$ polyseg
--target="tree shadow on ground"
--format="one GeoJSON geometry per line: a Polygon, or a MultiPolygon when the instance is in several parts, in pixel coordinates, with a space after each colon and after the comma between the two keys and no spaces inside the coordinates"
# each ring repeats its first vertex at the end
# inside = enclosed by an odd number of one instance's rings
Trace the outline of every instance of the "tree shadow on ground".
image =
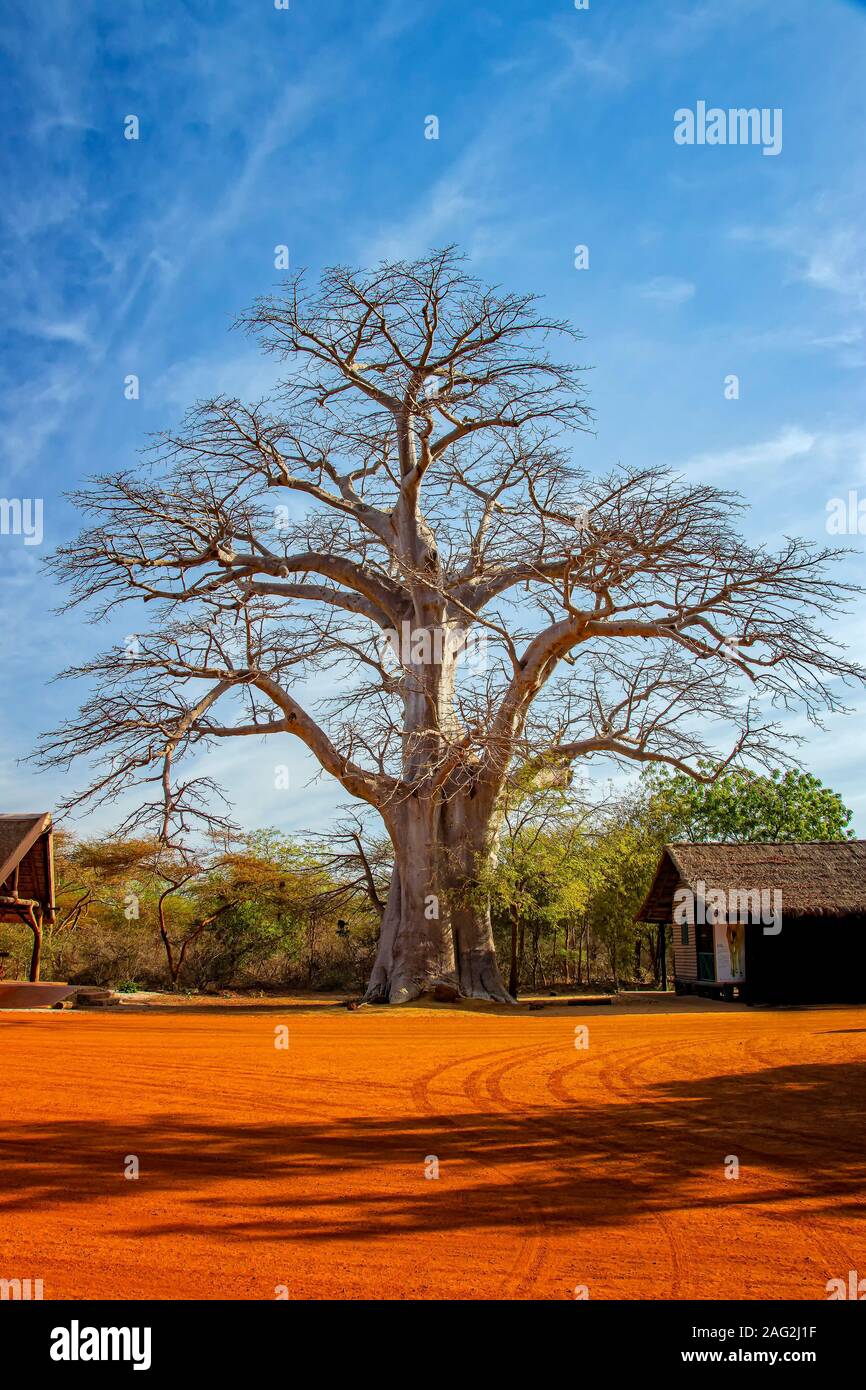
{"type": "Polygon", "coordinates": [[[773,1205],[773,1214],[784,1220],[786,1205],[796,1201],[798,1218],[812,1210],[865,1214],[863,1153],[866,1149],[866,1063],[784,1065],[755,1072],[645,1084],[639,1098],[588,1103],[560,1097],[533,1105],[465,1113],[421,1113],[383,1119],[349,1115],[311,1120],[213,1122],[181,1114],[108,1122],[79,1119],[4,1127],[0,1139],[0,1220],[15,1211],[61,1209],[110,1197],[134,1221],[142,1215],[138,1199],[171,1194],[190,1205],[189,1218],[137,1227],[134,1234],[187,1234],[213,1229],[213,1213],[223,1212],[220,1229],[226,1238],[325,1241],[338,1239],[369,1240],[406,1232],[517,1229],[536,1223],[550,1230],[622,1224],[670,1210],[773,1205]],[[127,1154],[140,1156],[141,1180],[125,1181],[121,1167],[127,1154]],[[733,1153],[740,1159],[740,1181],[725,1181],[724,1162],[733,1153]],[[423,1162],[429,1154],[439,1157],[440,1179],[426,1181],[423,1162]]]}

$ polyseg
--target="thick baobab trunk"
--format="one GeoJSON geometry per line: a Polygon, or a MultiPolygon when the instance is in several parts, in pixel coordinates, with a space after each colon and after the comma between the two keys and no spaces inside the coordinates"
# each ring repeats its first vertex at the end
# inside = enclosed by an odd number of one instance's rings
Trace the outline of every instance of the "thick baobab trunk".
{"type": "Polygon", "coordinates": [[[458,977],[461,993],[468,997],[488,999],[510,1003],[514,1002],[503,983],[496,957],[489,904],[468,903],[456,906],[452,911],[452,920],[458,969],[458,977]]]}
{"type": "Polygon", "coordinates": [[[392,837],[395,843],[395,863],[386,909],[381,923],[379,946],[366,996],[371,1002],[405,1003],[438,988],[459,992],[448,899],[443,890],[439,828],[439,807],[434,803],[411,799],[406,801],[393,818],[392,837]]]}
{"type": "Polygon", "coordinates": [[[401,886],[399,869],[395,863],[392,873],[387,902],[382,916],[376,957],[371,973],[365,997],[368,1002],[381,1003],[388,1003],[395,940],[401,922],[401,886]]]}
{"type": "Polygon", "coordinates": [[[382,919],[378,949],[366,995],[368,1002],[409,1002],[425,993],[442,993],[513,1002],[502,981],[496,959],[488,901],[477,881],[483,868],[487,832],[480,816],[471,817],[457,801],[433,807],[407,805],[391,828],[395,845],[395,863],[387,903],[382,919]]]}
{"type": "MultiPolygon", "coordinates": [[[[409,1002],[425,992],[511,1001],[498,972],[488,900],[477,881],[490,859],[493,793],[480,797],[463,769],[453,780],[441,772],[464,735],[454,709],[458,657],[466,634],[457,619],[446,619],[441,593],[436,587],[420,585],[415,598],[415,619],[406,641],[397,643],[404,674],[403,778],[417,789],[383,813],[395,851],[394,874],[381,928],[379,947],[366,997],[369,1001],[409,1002]]],[[[438,561],[431,538],[413,515],[405,543],[417,573],[436,572],[438,561]]]]}
{"type": "Polygon", "coordinates": [[[494,850],[492,817],[486,804],[465,793],[448,802],[443,814],[445,855],[451,906],[452,931],[461,993],[471,997],[513,1002],[502,980],[496,957],[488,893],[484,881],[494,850]]]}

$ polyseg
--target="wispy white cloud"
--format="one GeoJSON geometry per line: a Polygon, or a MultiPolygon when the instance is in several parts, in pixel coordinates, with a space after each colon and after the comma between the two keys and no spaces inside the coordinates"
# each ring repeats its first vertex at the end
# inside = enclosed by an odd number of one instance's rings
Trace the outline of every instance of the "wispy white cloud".
{"type": "Polygon", "coordinates": [[[822,337],[818,336],[811,339],[812,345],[817,348],[832,348],[853,346],[863,340],[863,328],[856,328],[848,329],[822,337]]]}
{"type": "Polygon", "coordinates": [[[629,48],[619,39],[598,43],[573,33],[563,21],[557,27],[556,32],[568,60],[554,77],[556,88],[562,88],[578,78],[599,86],[615,89],[625,88],[629,81],[629,48]]]}
{"type": "Polygon", "coordinates": [[[641,297],[663,305],[679,306],[693,298],[696,290],[695,284],[687,280],[671,276],[656,276],[638,288],[638,292],[641,297]]]}
{"type": "Polygon", "coordinates": [[[841,430],[823,429],[809,431],[798,425],[789,425],[769,438],[728,449],[696,455],[686,463],[684,470],[691,476],[737,487],[741,479],[748,485],[748,494],[763,511],[768,498],[772,498],[776,515],[799,513],[801,533],[815,535],[825,530],[825,503],[829,497],[866,485],[866,429],[841,430]]]}
{"type": "Polygon", "coordinates": [[[686,463],[686,472],[708,479],[727,480],[733,475],[745,472],[759,473],[767,469],[774,469],[809,454],[816,442],[816,436],[797,426],[788,426],[771,438],[734,447],[729,449],[696,455],[686,463]]]}
{"type": "Polygon", "coordinates": [[[360,259],[367,263],[375,263],[383,259],[411,258],[423,254],[432,246],[444,244],[454,239],[458,226],[473,222],[477,231],[482,220],[492,216],[494,208],[493,198],[483,196],[479,181],[483,176],[477,152],[474,148],[463,154],[449,171],[434,182],[430,189],[404,218],[373,232],[360,250],[360,259]]]}
{"type": "Polygon", "coordinates": [[[226,349],[221,345],[211,353],[171,363],[155,380],[153,388],[154,394],[164,406],[175,411],[182,411],[193,402],[223,394],[248,401],[259,400],[273,387],[279,375],[279,367],[274,358],[265,356],[255,347],[228,355],[226,349]]]}
{"type": "Polygon", "coordinates": [[[67,319],[40,318],[34,315],[24,315],[16,321],[15,326],[20,332],[51,342],[65,343],[89,349],[93,347],[93,341],[85,316],[67,319]]]}
{"type": "Polygon", "coordinates": [[[802,278],[806,283],[853,300],[860,307],[866,306],[866,239],[860,227],[836,226],[823,239],[809,249],[800,249],[802,278]]]}
{"type": "Polygon", "coordinates": [[[866,308],[866,234],[858,224],[830,219],[826,211],[818,207],[793,209],[786,223],[770,226],[738,224],[730,229],[731,239],[763,245],[781,253],[783,260],[783,274],[789,281],[798,281],[819,290],[827,291],[849,302],[849,306],[858,309],[866,308]]]}

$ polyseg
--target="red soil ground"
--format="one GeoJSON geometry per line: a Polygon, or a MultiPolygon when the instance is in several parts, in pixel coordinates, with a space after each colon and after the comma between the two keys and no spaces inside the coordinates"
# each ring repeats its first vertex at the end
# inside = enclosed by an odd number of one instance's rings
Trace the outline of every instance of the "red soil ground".
{"type": "Polygon", "coordinates": [[[102,1013],[9,1013],[0,1017],[0,1276],[45,1279],[45,1298],[273,1298],[281,1284],[292,1297],[572,1298],[579,1284],[594,1298],[826,1298],[826,1280],[866,1269],[866,1009],[771,1012],[694,1006],[650,1011],[552,1007],[537,1013],[482,1012],[461,1008],[337,1011],[286,1002],[280,1006],[102,1013]],[[140,1179],[124,1179],[125,1157],[140,1159],[140,1179]],[[725,1179],[727,1155],[739,1156],[740,1179],[725,1179]],[[424,1178],[428,1155],[439,1157],[439,1180],[424,1178]],[[276,1049],[274,1029],[289,1027],[289,1050],[276,1049]],[[589,1026],[589,1048],[575,1050],[578,1025],[589,1026]]]}

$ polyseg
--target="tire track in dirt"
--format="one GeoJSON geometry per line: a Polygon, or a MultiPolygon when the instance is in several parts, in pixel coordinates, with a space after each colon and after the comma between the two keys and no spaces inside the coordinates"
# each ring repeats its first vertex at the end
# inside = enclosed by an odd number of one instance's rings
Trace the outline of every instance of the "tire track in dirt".
{"type": "MultiPolygon", "coordinates": [[[[830,1277],[840,1277],[856,1267],[855,1258],[837,1235],[827,1230],[820,1216],[801,1210],[796,1215],[798,1226],[807,1232],[816,1252],[820,1254],[830,1277]]],[[[793,1142],[804,1151],[804,1166],[810,1161],[809,1154],[827,1154],[827,1140],[821,1132],[794,1129],[786,1125],[780,1134],[780,1146],[786,1148],[793,1142]]],[[[779,1056],[785,1053],[784,1036],[780,1033],[774,1038],[762,1037],[762,1045],[750,1047],[750,1057],[771,1069],[779,1066],[779,1056]]],[[[751,1153],[765,1160],[769,1167],[778,1166],[779,1152],[751,1138],[747,1142],[751,1153]]],[[[834,1140],[836,1150],[858,1160],[862,1160],[863,1151],[861,1147],[834,1140]]],[[[798,1188],[794,1185],[795,1196],[807,1196],[802,1187],[798,1188]]],[[[768,1201],[767,1206],[771,1211],[773,1203],[768,1201]]],[[[793,1178],[787,1182],[793,1184],[793,1178]]]]}
{"type": "MultiPolygon", "coordinates": [[[[467,1098],[475,1104],[491,1106],[504,1115],[514,1117],[529,1114],[536,1130],[541,1127],[551,1130],[551,1125],[523,1106],[513,1104],[503,1093],[501,1080],[525,1062],[542,1061],[552,1052],[559,1053],[562,1044],[551,1046],[536,1046],[530,1049],[521,1049],[519,1055],[506,1060],[500,1059],[500,1065],[487,1067],[471,1072],[466,1083],[467,1098]]],[[[547,1215],[529,1184],[525,1186],[521,1188],[525,1202],[532,1210],[537,1242],[529,1260],[522,1260],[512,1272],[516,1280],[514,1297],[528,1298],[539,1279],[548,1257],[550,1233],[547,1215]]],[[[516,1186],[520,1179],[509,1179],[516,1186]]],[[[561,1138],[558,1128],[555,1133],[557,1138],[561,1138]]]]}
{"type": "MultiPolygon", "coordinates": [[[[456,1059],[436,1067],[417,1080],[412,1089],[412,1099],[431,1117],[442,1118],[454,1128],[459,1128],[459,1119],[443,1113],[433,1102],[431,1092],[433,1085],[448,1073],[468,1065],[472,1069],[459,1087],[459,1094],[473,1106],[476,1113],[484,1113],[484,1108],[491,1103],[491,1096],[485,1093],[486,1080],[500,1065],[507,1069],[519,1065],[525,1059],[536,1054],[540,1049],[534,1045],[529,1047],[501,1049],[456,1059]]],[[[544,1261],[546,1233],[538,1203],[516,1177],[512,1177],[504,1164],[488,1157],[480,1161],[480,1166],[495,1174],[497,1179],[520,1191],[526,1206],[531,1213],[529,1228],[521,1227],[521,1246],[506,1275],[504,1297],[525,1298],[535,1282],[544,1261]]]]}
{"type": "MultiPolygon", "coordinates": [[[[614,1049],[593,1061],[597,1069],[596,1085],[605,1092],[630,1103],[637,1101],[645,1108],[647,1101],[646,1093],[640,1093],[633,1082],[633,1072],[645,1059],[658,1057],[660,1043],[655,1043],[648,1047],[644,1045],[614,1049]],[[634,1060],[627,1066],[623,1065],[628,1057],[634,1060]],[[621,1063],[615,1071],[615,1063],[621,1063]]],[[[666,1296],[671,1298],[688,1297],[689,1280],[686,1272],[688,1265],[688,1243],[680,1237],[675,1217],[649,1206],[646,1213],[659,1229],[666,1243],[670,1263],[669,1286],[666,1296]]],[[[567,1091],[564,1078],[572,1072],[586,1070],[588,1059],[570,1062],[546,1078],[547,1088],[551,1095],[563,1105],[573,1105],[581,1099],[567,1091]]],[[[640,1155],[624,1141],[611,1150],[633,1160],[640,1155]]],[[[673,1048],[668,1043],[665,1053],[666,1057],[681,1048],[673,1048]]],[[[681,1044],[683,1050],[691,1044],[681,1044]]]]}
{"type": "MultiPolygon", "coordinates": [[[[561,1042],[554,1045],[519,1050],[519,1055],[500,1061],[499,1065],[484,1066],[471,1073],[466,1082],[466,1097],[479,1108],[492,1104],[504,1114],[529,1116],[536,1131],[540,1129],[567,1148],[568,1138],[561,1123],[554,1118],[539,1117],[535,1111],[507,1096],[503,1088],[504,1079],[524,1062],[544,1063],[551,1054],[558,1056],[566,1044],[561,1042]]],[[[686,1247],[679,1235],[674,1219],[650,1208],[647,1213],[665,1236],[671,1267],[669,1280],[671,1297],[681,1296],[684,1266],[687,1262],[686,1247]]],[[[552,1073],[542,1065],[539,1078],[545,1090],[557,1103],[557,1111],[567,1117],[577,1098],[551,1083],[553,1078],[575,1069],[600,1071],[595,1085],[605,1084],[603,1068],[611,1059],[583,1057],[552,1073]]],[[[542,1240],[535,1254],[518,1274],[516,1296],[527,1297],[541,1275],[549,1254],[550,1229],[545,1213],[539,1210],[538,1202],[528,1192],[527,1197],[534,1207],[534,1219],[542,1234],[542,1240]]],[[[641,1058],[658,1055],[657,1045],[616,1049],[617,1058],[639,1052],[641,1058]]],[[[635,1150],[623,1142],[616,1150],[626,1157],[635,1157],[635,1150]]],[[[619,1087],[624,1098],[633,1099],[631,1089],[619,1087]]]]}
{"type": "Polygon", "coordinates": [[[269,1297],[276,1278],[289,1272],[295,1295],[306,1298],[570,1298],[576,1276],[614,1298],[659,1298],[675,1283],[674,1253],[652,1206],[674,1209],[667,1231],[689,1237],[677,1296],[774,1298],[824,1299],[826,1279],[866,1265],[866,1212],[858,1189],[859,1139],[866,1146],[860,1076],[866,1068],[866,1014],[863,1009],[813,1016],[618,1012],[606,1020],[591,1014],[592,1047],[576,1052],[571,1024],[589,1019],[564,1009],[530,1016],[428,1017],[423,1011],[292,1018],[292,1052],[277,1053],[269,1036],[274,1017],[205,1022],[195,1018],[36,1016],[27,1024],[27,1047],[11,1046],[0,1070],[0,1094],[17,1157],[0,1170],[1,1193],[14,1204],[3,1218],[9,1248],[46,1253],[55,1297],[176,1297],[269,1297]],[[117,1186],[114,1156],[132,1147],[138,1138],[158,1162],[135,1194],[117,1186]],[[445,1184],[419,1186],[418,1148],[432,1133],[450,1159],[445,1184]],[[724,1182],[720,1165],[728,1138],[747,1168],[741,1184],[724,1182]],[[22,1203],[20,1192],[49,1179],[48,1198],[22,1203]],[[93,1173],[111,1172],[109,1186],[92,1183],[93,1173]]]}
{"type": "MultiPolygon", "coordinates": [[[[647,1062],[658,1060],[659,1052],[658,1047],[639,1050],[630,1050],[630,1061],[622,1071],[620,1081],[620,1093],[624,1099],[640,1101],[645,1104],[647,1095],[651,1090],[652,1080],[637,1080],[637,1074],[647,1062]]],[[[807,1231],[814,1246],[832,1260],[838,1258],[841,1247],[834,1248],[814,1218],[801,1211],[797,1215],[798,1226],[807,1231]]],[[[680,1266],[687,1257],[689,1245],[680,1239],[677,1227],[682,1225],[685,1218],[681,1216],[665,1214],[663,1219],[667,1237],[678,1245],[680,1266]]],[[[750,1137],[746,1142],[750,1150],[767,1158],[771,1167],[778,1164],[778,1155],[767,1149],[763,1149],[750,1137]]],[[[664,1051],[664,1059],[693,1049],[693,1041],[672,1047],[667,1045],[664,1051]]],[[[705,1045],[715,1040],[714,1035],[708,1038],[705,1034],[700,1040],[705,1045]]],[[[702,1072],[697,1068],[693,1068],[693,1075],[702,1077],[702,1072]]],[[[821,1143],[817,1137],[810,1136],[810,1142],[821,1143]]],[[[785,1182],[786,1178],[782,1175],[775,1180],[785,1182]]],[[[772,1199],[765,1204],[765,1208],[770,1208],[772,1199]]],[[[795,1189],[796,1197],[803,1194],[795,1189]]]]}
{"type": "MultiPolygon", "coordinates": [[[[674,1212],[651,1208],[651,1214],[667,1242],[672,1268],[669,1296],[674,1298],[693,1297],[695,1293],[690,1270],[690,1238],[682,1232],[683,1218],[674,1212]]],[[[648,1061],[657,1062],[663,1045],[665,1059],[692,1051],[693,1044],[690,1040],[673,1045],[668,1041],[655,1043],[648,1047],[625,1049],[624,1063],[614,1081],[622,1098],[630,1104],[637,1104],[646,1112],[651,1087],[641,1087],[635,1079],[637,1072],[648,1061]]],[[[604,1083],[611,1073],[602,1069],[600,1078],[604,1083]]]]}
{"type": "MultiPolygon", "coordinates": [[[[604,1078],[623,1099],[645,1104],[654,1080],[638,1080],[636,1075],[649,1061],[657,1061],[660,1055],[658,1047],[627,1050],[629,1061],[618,1077],[609,1074],[604,1078]]],[[[799,1208],[796,1214],[797,1226],[806,1233],[813,1249],[820,1253],[829,1270],[842,1272],[854,1266],[850,1253],[822,1225],[819,1219],[799,1208]]],[[[750,1134],[745,1141],[748,1152],[766,1160],[767,1167],[776,1171],[775,1181],[785,1187],[790,1187],[795,1201],[807,1195],[802,1186],[798,1187],[794,1180],[779,1172],[779,1152],[763,1145],[750,1134]]],[[[795,1131],[785,1127],[782,1143],[793,1140],[807,1149],[821,1150],[824,1141],[820,1134],[795,1131]]],[[[693,1050],[696,1042],[708,1046],[716,1042],[716,1035],[703,1033],[701,1037],[674,1045],[666,1042],[663,1055],[665,1059],[693,1050]]],[[[663,1217],[667,1237],[678,1245],[681,1268],[690,1245],[680,1240],[677,1230],[685,1218],[667,1215],[663,1217]]],[[[751,1047],[749,1057],[772,1067],[777,1066],[779,1053],[768,1057],[763,1049],[751,1047]]],[[[777,1200],[769,1196],[765,1202],[752,1205],[755,1210],[762,1208],[769,1214],[777,1200]]],[[[710,1081],[702,1069],[693,1067],[692,1074],[710,1081]]],[[[704,1060],[710,1060],[705,1050],[701,1055],[704,1060]]],[[[850,1153],[859,1155],[858,1151],[849,1148],[850,1153]]]]}

